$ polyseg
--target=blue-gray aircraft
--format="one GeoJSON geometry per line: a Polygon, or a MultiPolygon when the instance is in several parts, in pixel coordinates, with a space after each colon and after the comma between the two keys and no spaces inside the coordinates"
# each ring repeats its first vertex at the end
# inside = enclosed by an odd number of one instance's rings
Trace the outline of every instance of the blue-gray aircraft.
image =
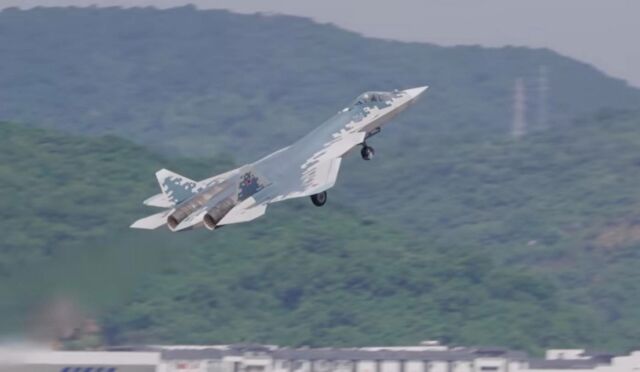
{"type": "Polygon", "coordinates": [[[384,125],[418,99],[428,87],[424,86],[405,90],[395,90],[391,92],[365,92],[354,101],[314,130],[290,146],[281,149],[257,161],[201,181],[194,181],[165,169],[155,173],[162,192],[145,200],[144,205],[163,208],[162,212],[141,219],[133,223],[130,227],[141,229],[155,229],[165,225],[172,231],[181,231],[203,226],[211,231],[224,225],[250,221],[264,215],[269,204],[293,198],[310,197],[314,205],[321,206],[327,202],[327,190],[334,186],[343,157],[353,149],[359,147],[362,158],[367,161],[373,158],[375,150],[366,143],[367,139],[378,133],[384,125]]]}

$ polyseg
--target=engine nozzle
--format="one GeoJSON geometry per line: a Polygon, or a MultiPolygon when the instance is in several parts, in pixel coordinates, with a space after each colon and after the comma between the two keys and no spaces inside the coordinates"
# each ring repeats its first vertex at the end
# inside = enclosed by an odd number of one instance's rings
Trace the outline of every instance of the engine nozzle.
{"type": "Polygon", "coordinates": [[[205,227],[209,230],[213,230],[218,228],[218,224],[223,218],[238,202],[232,197],[227,197],[218,203],[207,212],[203,218],[203,223],[205,227]]]}

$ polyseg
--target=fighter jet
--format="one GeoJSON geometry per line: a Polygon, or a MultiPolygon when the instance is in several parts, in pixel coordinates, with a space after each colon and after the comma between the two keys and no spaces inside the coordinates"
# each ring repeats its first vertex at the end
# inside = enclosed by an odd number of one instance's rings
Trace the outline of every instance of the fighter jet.
{"type": "Polygon", "coordinates": [[[200,181],[195,181],[165,169],[155,173],[162,192],[145,200],[144,205],[166,209],[161,212],[136,221],[130,227],[140,229],[156,229],[165,225],[172,231],[176,232],[201,227],[213,230],[225,225],[251,221],[265,214],[268,205],[293,198],[310,197],[314,206],[323,206],[327,201],[327,190],[334,186],[343,157],[359,146],[361,157],[365,160],[371,160],[375,153],[373,148],[367,144],[367,139],[379,133],[384,125],[416,101],[428,87],[424,86],[405,90],[396,90],[389,92],[366,92],[357,97],[354,101],[307,135],[291,145],[274,152],[255,162],[200,181]]]}

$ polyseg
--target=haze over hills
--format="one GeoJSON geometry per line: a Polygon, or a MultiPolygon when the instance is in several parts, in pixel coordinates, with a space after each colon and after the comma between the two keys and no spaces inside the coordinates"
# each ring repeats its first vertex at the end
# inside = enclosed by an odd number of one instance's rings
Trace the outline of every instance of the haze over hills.
{"type": "Polygon", "coordinates": [[[93,307],[110,342],[209,342],[260,341],[287,344],[339,345],[412,343],[430,337],[468,344],[499,344],[536,350],[546,346],[577,345],[618,350],[638,343],[639,308],[638,236],[640,113],[624,110],[638,107],[640,92],[589,67],[545,50],[453,48],[375,40],[294,17],[237,15],[218,11],[200,12],[188,7],[163,11],[148,9],[42,9],[0,12],[0,117],[22,125],[0,124],[0,178],[2,182],[0,227],[4,233],[0,273],[4,277],[1,329],[9,329],[45,294],[62,287],[93,307]],[[430,83],[426,97],[371,141],[378,153],[371,163],[350,156],[325,208],[316,209],[305,199],[271,207],[265,219],[212,233],[179,234],[132,232],[125,227],[148,211],[139,203],[157,190],[152,171],[163,166],[197,179],[227,169],[288,144],[317,125],[363,90],[410,87],[430,83]],[[548,68],[551,88],[549,128],[530,127],[531,133],[518,141],[508,138],[514,78],[526,77],[529,89],[529,123],[536,123],[535,78],[541,64],[548,68]],[[208,161],[186,159],[181,156],[215,156],[208,161]],[[93,280],[75,282],[87,272],[95,274],[93,280]],[[116,136],[96,138],[77,137],[107,133],[116,136]]]}
{"type": "Polygon", "coordinates": [[[192,4],[201,9],[227,9],[235,12],[246,13],[264,12],[309,17],[321,23],[331,23],[363,34],[369,37],[416,42],[427,42],[445,46],[464,45],[479,45],[487,47],[506,46],[547,47],[567,56],[596,65],[612,76],[624,78],[636,87],[640,86],[640,51],[627,46],[635,44],[635,37],[640,31],[635,14],[640,13],[640,4],[632,0],[564,0],[560,3],[553,0],[527,0],[515,2],[508,0],[498,0],[442,2],[437,0],[397,0],[393,2],[374,2],[367,0],[352,0],[346,3],[338,0],[326,0],[320,3],[291,0],[242,0],[29,0],[3,0],[0,4],[0,9],[12,7],[29,8],[40,6],[88,6],[93,3],[98,6],[149,7],[168,8],[192,4]]]}
{"type": "Polygon", "coordinates": [[[239,161],[248,161],[284,146],[306,133],[365,90],[386,90],[426,85],[432,86],[424,103],[402,116],[384,143],[396,148],[402,139],[444,135],[455,136],[455,142],[509,132],[514,78],[527,77],[531,123],[536,122],[536,81],[540,66],[548,68],[550,81],[550,124],[559,125],[602,108],[628,108],[640,104],[640,91],[607,77],[591,67],[546,50],[519,48],[486,49],[475,47],[444,48],[427,44],[405,43],[370,39],[327,25],[319,25],[301,17],[241,15],[220,11],[198,11],[191,7],[162,10],[149,9],[39,8],[29,11],[7,10],[0,12],[0,52],[4,58],[0,71],[0,118],[82,133],[114,133],[168,152],[196,156],[230,153],[239,161]],[[242,151],[236,151],[241,140],[242,151]]]}

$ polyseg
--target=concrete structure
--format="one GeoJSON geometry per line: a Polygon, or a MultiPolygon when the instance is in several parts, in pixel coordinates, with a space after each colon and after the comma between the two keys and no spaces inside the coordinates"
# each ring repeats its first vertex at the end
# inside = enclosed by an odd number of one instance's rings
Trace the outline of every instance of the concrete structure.
{"type": "Polygon", "coordinates": [[[227,347],[197,348],[191,349],[170,347],[162,349],[162,358],[167,371],[194,372],[516,372],[526,366],[527,354],[503,349],[470,349],[462,348],[450,349],[438,344],[427,345],[404,347],[352,348],[308,348],[298,349],[266,347],[261,345],[236,345],[227,347]]]}
{"type": "Polygon", "coordinates": [[[31,350],[0,349],[0,371],[69,372],[272,372],[640,372],[640,350],[621,356],[590,352],[578,349],[548,350],[545,359],[529,358],[526,353],[502,348],[464,347],[447,347],[434,342],[428,342],[417,346],[397,347],[333,348],[281,348],[274,345],[256,345],[252,344],[199,346],[153,346],[120,348],[110,351],[70,352],[31,350]]]}
{"type": "Polygon", "coordinates": [[[0,350],[0,372],[130,372],[157,372],[161,364],[160,353],[156,352],[115,352],[83,351],[79,352],[71,351],[58,351],[40,350],[29,348],[9,348],[0,350]]]}

